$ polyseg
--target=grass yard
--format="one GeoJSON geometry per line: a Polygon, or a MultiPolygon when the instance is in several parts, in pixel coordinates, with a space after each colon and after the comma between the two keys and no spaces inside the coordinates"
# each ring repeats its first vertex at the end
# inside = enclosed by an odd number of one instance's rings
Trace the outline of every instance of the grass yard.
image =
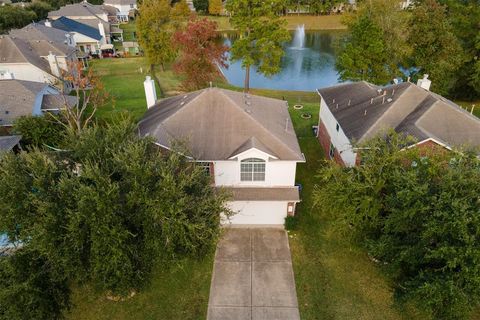
{"type": "Polygon", "coordinates": [[[465,109],[469,112],[471,112],[472,106],[475,105],[474,109],[473,110],[473,114],[480,118],[480,100],[476,100],[478,101],[453,101],[465,109]]]}
{"type": "Polygon", "coordinates": [[[213,254],[210,254],[201,261],[186,259],[178,262],[178,264],[168,268],[158,265],[152,276],[152,282],[132,298],[122,302],[115,302],[107,300],[104,293],[95,292],[91,287],[77,288],[73,290],[73,307],[66,315],[66,320],[144,320],[148,319],[163,320],[175,319],[190,320],[205,319],[207,310],[211,275],[213,263],[213,254]]]}
{"type": "MultiPolygon", "coordinates": [[[[143,84],[149,68],[146,63],[145,58],[141,57],[136,58],[114,59],[103,59],[93,60],[90,64],[100,78],[113,101],[106,106],[99,109],[97,116],[101,118],[110,117],[119,112],[127,112],[136,119],[140,119],[146,109],[146,102],[143,84]]],[[[178,88],[179,82],[175,75],[170,71],[164,72],[157,72],[161,82],[163,90],[167,93],[176,93],[178,88]]],[[[157,87],[157,93],[159,92],[157,87]]]]}
{"type": "MultiPolygon", "coordinates": [[[[305,30],[343,30],[347,28],[342,22],[343,15],[328,15],[324,16],[304,15],[290,15],[285,17],[287,21],[287,29],[293,30],[299,25],[305,24],[305,30]]],[[[208,16],[208,18],[218,23],[218,31],[232,31],[233,29],[229,22],[229,18],[223,16],[219,17],[213,16],[208,16]]]]}
{"type": "Polygon", "coordinates": [[[130,22],[124,24],[120,24],[120,27],[123,31],[123,35],[124,41],[136,41],[135,34],[134,34],[136,30],[136,26],[134,21],[130,21],[130,22]]]}

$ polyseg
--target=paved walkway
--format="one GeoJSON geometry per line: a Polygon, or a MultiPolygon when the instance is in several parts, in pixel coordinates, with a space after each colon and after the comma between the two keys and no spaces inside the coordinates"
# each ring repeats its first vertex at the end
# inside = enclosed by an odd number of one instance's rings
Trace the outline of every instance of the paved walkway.
{"type": "Polygon", "coordinates": [[[226,231],[217,248],[211,285],[207,320],[300,320],[293,272],[287,235],[284,230],[263,228],[259,229],[243,229],[231,228],[226,231]]]}

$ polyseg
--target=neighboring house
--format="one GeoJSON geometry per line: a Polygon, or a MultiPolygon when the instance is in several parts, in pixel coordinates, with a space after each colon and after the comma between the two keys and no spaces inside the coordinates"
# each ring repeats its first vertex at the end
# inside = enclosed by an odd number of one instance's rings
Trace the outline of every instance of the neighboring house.
{"type": "Polygon", "coordinates": [[[118,10],[117,15],[118,20],[122,22],[128,22],[131,15],[131,12],[136,10],[138,9],[136,0],[105,0],[103,5],[114,7],[118,10]]]}
{"type": "Polygon", "coordinates": [[[150,107],[139,124],[140,135],[154,137],[157,145],[166,150],[171,150],[175,141],[185,141],[190,151],[189,158],[203,166],[216,187],[227,190],[232,196],[229,206],[237,213],[228,221],[222,219],[224,224],[235,224],[282,225],[286,216],[294,214],[296,204],[300,201],[298,189],[295,185],[296,165],[300,162],[306,162],[301,152],[288,110],[288,106],[285,101],[257,96],[216,88],[210,88],[162,100],[155,104],[154,84],[148,77],[145,83],[148,104],[150,107]]]}
{"type": "Polygon", "coordinates": [[[26,26],[21,29],[14,29],[9,32],[10,35],[24,40],[45,40],[47,41],[66,45],[70,47],[75,47],[76,45],[73,36],[70,32],[50,27],[47,26],[43,23],[39,23],[33,22],[26,26]]]}
{"type": "Polygon", "coordinates": [[[76,102],[76,98],[71,96],[61,94],[57,89],[45,83],[17,80],[0,80],[0,126],[5,127],[11,127],[14,121],[21,116],[34,115],[39,116],[46,112],[58,112],[65,107],[65,105],[73,106],[76,102]]]}
{"type": "Polygon", "coordinates": [[[51,27],[69,32],[72,35],[77,48],[82,52],[88,54],[100,54],[101,47],[107,44],[106,38],[95,28],[83,23],[64,17],[60,17],[59,19],[52,21],[45,21],[46,25],[51,27]]]}
{"type": "Polygon", "coordinates": [[[17,148],[19,148],[19,144],[22,136],[18,135],[12,135],[10,136],[0,136],[0,157],[1,157],[3,152],[4,153],[9,152],[16,149],[17,148]]]}
{"type": "Polygon", "coordinates": [[[12,79],[32,81],[50,84],[61,88],[67,92],[70,90],[70,83],[62,80],[62,70],[66,70],[66,65],[67,61],[75,58],[74,49],[65,46],[59,51],[59,46],[44,40],[38,41],[28,41],[10,36],[0,36],[0,80],[5,79],[12,79]]]}
{"type": "Polygon", "coordinates": [[[325,151],[329,157],[346,166],[353,166],[360,162],[359,151],[352,146],[358,143],[362,143],[392,128],[397,132],[414,137],[419,142],[415,145],[440,146],[450,149],[454,147],[462,147],[476,149],[480,148],[480,120],[449,100],[429,91],[430,83],[426,76],[419,81],[417,85],[408,82],[382,87],[363,82],[348,83],[317,90],[321,98],[319,123],[317,136],[325,151]]]}
{"type": "Polygon", "coordinates": [[[48,14],[48,18],[52,20],[56,20],[64,17],[89,26],[98,30],[98,31],[105,39],[105,44],[110,44],[113,39],[122,39],[123,34],[123,30],[119,28],[115,23],[111,23],[112,17],[111,15],[117,12],[112,12],[111,8],[107,8],[103,5],[93,5],[84,0],[83,2],[74,4],[69,4],[62,7],[58,10],[52,11],[48,14]]]}

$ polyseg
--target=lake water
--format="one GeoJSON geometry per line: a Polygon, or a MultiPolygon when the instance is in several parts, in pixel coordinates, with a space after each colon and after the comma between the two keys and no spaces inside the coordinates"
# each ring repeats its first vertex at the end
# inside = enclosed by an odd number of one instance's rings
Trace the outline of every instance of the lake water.
{"type": "MultiPolygon", "coordinates": [[[[285,53],[281,63],[281,72],[269,78],[257,73],[253,67],[250,79],[250,86],[253,88],[261,88],[304,91],[313,91],[319,88],[330,86],[338,83],[338,74],[335,68],[336,54],[336,44],[341,37],[345,35],[345,32],[337,31],[321,31],[309,32],[298,28],[296,32],[292,34],[292,42],[285,44],[285,53]]],[[[230,83],[237,86],[243,87],[244,83],[245,70],[241,67],[241,62],[239,61],[231,63],[228,69],[222,69],[225,76],[230,83]]],[[[226,34],[226,44],[230,46],[237,38],[236,34],[226,34]]]]}

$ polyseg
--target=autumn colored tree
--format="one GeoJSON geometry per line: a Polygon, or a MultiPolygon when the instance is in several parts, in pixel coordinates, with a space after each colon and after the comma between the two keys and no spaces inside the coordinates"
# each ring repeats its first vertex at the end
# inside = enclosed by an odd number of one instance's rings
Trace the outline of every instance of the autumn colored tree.
{"type": "Polygon", "coordinates": [[[214,15],[220,15],[222,12],[223,7],[222,4],[222,0],[209,0],[209,4],[208,9],[209,14],[214,15]]]}
{"type": "Polygon", "coordinates": [[[174,66],[174,71],[184,76],[183,86],[188,90],[200,89],[204,87],[218,75],[218,66],[226,67],[227,58],[226,53],[228,49],[219,39],[218,33],[216,32],[217,24],[205,18],[200,20],[190,20],[184,30],[175,33],[174,38],[175,43],[180,52],[180,56],[174,66]]]}
{"type": "Polygon", "coordinates": [[[108,98],[108,94],[100,80],[94,73],[91,68],[87,71],[83,70],[83,65],[79,62],[69,63],[69,71],[64,76],[64,80],[72,84],[75,100],[70,96],[62,95],[63,101],[61,101],[64,107],[62,112],[58,115],[50,114],[58,123],[76,135],[80,135],[83,130],[91,123],[98,108],[105,106],[108,98]]]}

